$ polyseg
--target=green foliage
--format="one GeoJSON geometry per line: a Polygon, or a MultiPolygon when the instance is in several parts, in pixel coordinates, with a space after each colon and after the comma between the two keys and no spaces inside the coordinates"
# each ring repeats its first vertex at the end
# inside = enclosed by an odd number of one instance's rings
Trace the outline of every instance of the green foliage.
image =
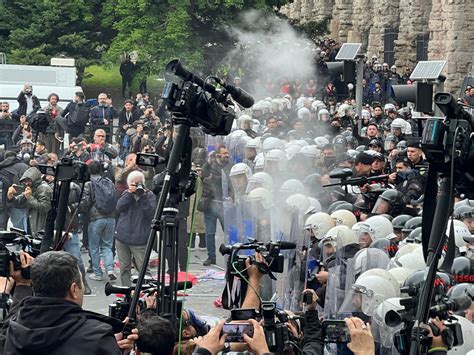
{"type": "Polygon", "coordinates": [[[76,0],[0,0],[0,41],[9,63],[34,64],[48,65],[51,57],[62,55],[75,58],[79,71],[79,76],[83,74],[84,68],[93,64],[106,64],[110,66],[118,64],[125,53],[137,53],[139,64],[137,74],[138,78],[161,72],[168,61],[180,57],[189,69],[201,71],[212,71],[234,45],[228,31],[229,27],[237,21],[239,13],[249,9],[264,9],[274,11],[290,1],[283,0],[76,0]]]}
{"type": "Polygon", "coordinates": [[[79,73],[82,74],[85,67],[98,61],[101,56],[101,51],[106,47],[110,37],[110,30],[100,24],[100,14],[102,10],[102,3],[98,0],[78,0],[74,1],[62,0],[4,0],[0,12],[0,39],[7,54],[7,59],[9,63],[48,65],[51,57],[62,55],[75,58],[79,73]]]}

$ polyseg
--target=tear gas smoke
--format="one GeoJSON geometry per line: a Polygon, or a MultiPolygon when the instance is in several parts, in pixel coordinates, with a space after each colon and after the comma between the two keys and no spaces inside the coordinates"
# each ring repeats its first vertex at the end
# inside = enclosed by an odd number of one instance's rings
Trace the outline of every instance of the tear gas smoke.
{"type": "Polygon", "coordinates": [[[229,30],[236,42],[236,47],[223,62],[229,63],[236,68],[240,68],[245,76],[243,86],[248,88],[256,100],[268,96],[264,83],[269,79],[273,80],[306,80],[315,78],[314,60],[316,53],[316,45],[309,39],[295,31],[288,22],[272,14],[264,13],[256,10],[252,10],[242,14],[239,24],[229,30]]]}

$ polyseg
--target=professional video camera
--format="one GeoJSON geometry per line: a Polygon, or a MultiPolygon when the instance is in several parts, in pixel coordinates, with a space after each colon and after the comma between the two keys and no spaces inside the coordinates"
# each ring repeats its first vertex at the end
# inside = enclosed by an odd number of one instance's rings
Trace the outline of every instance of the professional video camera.
{"type": "MultiPolygon", "coordinates": [[[[34,257],[39,256],[42,240],[42,232],[38,232],[32,236],[27,234],[25,231],[11,227],[11,231],[0,231],[0,277],[9,277],[10,273],[9,269],[11,260],[15,270],[19,270],[21,267],[21,262],[19,256],[19,251],[22,250],[34,257]]],[[[22,276],[27,279],[29,279],[29,270],[22,270],[22,276]]]]}
{"type": "Polygon", "coordinates": [[[172,112],[175,117],[181,117],[190,118],[197,125],[201,126],[205,133],[213,135],[228,135],[231,131],[232,125],[235,118],[234,110],[228,107],[232,104],[227,98],[230,93],[236,102],[247,108],[251,107],[254,102],[252,98],[242,90],[229,84],[217,77],[211,76],[203,80],[185,69],[179,60],[173,60],[166,67],[166,72],[177,76],[183,80],[180,84],[170,82],[166,83],[163,92],[162,97],[165,101],[168,108],[172,112]],[[218,90],[213,86],[207,83],[208,79],[212,79],[218,84],[222,86],[223,90],[218,90]]]}
{"type": "Polygon", "coordinates": [[[227,271],[232,275],[240,276],[245,273],[246,267],[245,262],[247,258],[250,258],[250,262],[258,267],[261,273],[267,273],[272,279],[276,280],[276,277],[271,272],[282,273],[284,268],[284,256],[279,254],[281,250],[296,249],[296,244],[295,243],[283,241],[265,243],[254,240],[244,244],[240,243],[236,243],[232,245],[227,245],[221,244],[218,251],[223,255],[229,255],[228,262],[228,267],[227,271]],[[256,262],[255,257],[253,256],[239,255],[240,250],[254,250],[262,254],[265,259],[267,264],[256,262]]]}
{"type": "MultiPolygon", "coordinates": [[[[394,342],[396,347],[401,354],[405,353],[409,347],[418,306],[419,296],[420,290],[419,286],[407,286],[401,288],[400,292],[408,294],[409,297],[402,298],[399,303],[405,308],[400,311],[391,310],[386,313],[385,318],[385,323],[391,327],[395,327],[404,322],[405,326],[400,333],[394,336],[394,342]]],[[[468,309],[471,304],[471,298],[466,295],[452,299],[438,292],[444,288],[438,286],[443,283],[441,276],[438,274],[436,281],[438,285],[436,287],[437,293],[429,310],[429,314],[431,318],[438,317],[440,320],[449,321],[446,325],[448,329],[450,342],[446,344],[450,348],[463,344],[463,339],[461,326],[449,313],[449,311],[459,311],[468,309]]],[[[429,345],[430,340],[426,331],[421,340],[421,344],[429,345]]],[[[439,329],[432,324],[429,324],[432,330],[434,336],[441,335],[439,329]]],[[[423,272],[418,272],[421,278],[423,272]]]]}
{"type": "MultiPolygon", "coordinates": [[[[105,295],[108,296],[112,294],[123,295],[123,297],[119,298],[113,303],[109,304],[109,316],[117,319],[124,320],[127,316],[130,308],[132,293],[135,289],[137,280],[134,279],[131,287],[115,286],[108,281],[105,286],[105,295]]],[[[151,279],[147,278],[141,288],[145,297],[159,291],[158,282],[151,279]]],[[[188,281],[178,282],[176,286],[178,291],[180,290],[192,288],[192,282],[188,281]]],[[[140,299],[138,302],[137,307],[141,310],[145,309],[146,305],[144,300],[140,299]]],[[[169,296],[170,292],[169,286],[165,286],[164,290],[165,294],[169,296]]],[[[180,308],[183,306],[180,303],[180,308]]],[[[158,303],[158,296],[157,301],[158,303]]]]}
{"type": "Polygon", "coordinates": [[[90,180],[90,176],[87,164],[77,160],[74,160],[68,157],[63,157],[60,162],[60,163],[55,166],[40,164],[38,164],[38,168],[41,172],[43,174],[55,176],[55,181],[75,181],[84,182],[90,180]]]}

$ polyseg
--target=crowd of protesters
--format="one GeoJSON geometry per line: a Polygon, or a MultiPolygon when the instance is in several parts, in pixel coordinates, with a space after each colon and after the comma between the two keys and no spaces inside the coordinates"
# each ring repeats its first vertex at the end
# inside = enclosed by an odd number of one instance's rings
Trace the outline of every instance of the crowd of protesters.
{"type": "MultiPolygon", "coordinates": [[[[334,60],[340,44],[326,39],[319,48],[316,75],[303,82],[286,78],[261,83],[268,96],[259,98],[251,108],[237,110],[232,133],[226,137],[205,139],[201,131],[193,139],[192,169],[202,178],[203,191],[195,218],[194,231],[200,242],[188,244],[190,202],[180,205],[178,242],[179,268],[184,271],[187,267],[187,247],[207,249],[206,267],[216,264],[216,238],[218,220],[227,241],[233,242],[232,231],[240,228],[233,215],[253,214],[254,231],[270,238],[276,227],[283,235],[287,226],[279,226],[278,217],[297,212],[300,222],[296,229],[309,235],[303,260],[324,259],[325,268],[313,272],[305,284],[313,298],[306,315],[308,324],[291,332],[309,353],[324,353],[321,338],[310,335],[321,331],[316,309],[328,316],[335,316],[347,299],[333,292],[349,290],[333,285],[336,278],[350,279],[347,269],[341,269],[339,254],[343,252],[344,266],[371,255],[377,262],[361,265],[352,282],[377,295],[378,303],[362,310],[364,321],[374,321],[376,307],[385,301],[401,296],[400,289],[410,277],[425,269],[421,252],[421,220],[428,165],[420,142],[423,126],[417,118],[424,115],[394,101],[391,96],[391,85],[410,84],[410,67],[399,73],[397,67],[380,62],[376,55],[365,59],[363,90],[363,108],[360,118],[355,112],[354,84],[343,84],[338,77],[329,77],[325,63],[334,60]],[[345,168],[346,178],[362,178],[355,186],[326,188],[322,185],[339,182],[334,174],[345,168]],[[371,269],[383,270],[370,279],[361,276],[371,269]]],[[[75,257],[57,255],[67,267],[79,268],[79,280],[73,279],[86,295],[91,293],[87,279],[115,282],[114,257],[119,263],[121,285],[131,286],[132,269],[140,270],[157,199],[153,191],[153,178],[161,168],[137,166],[137,153],[155,153],[166,157],[175,136],[171,113],[159,102],[152,102],[146,93],[124,101],[120,108],[114,106],[108,93],[99,93],[96,99],[88,100],[79,91],[65,108],[58,106],[59,97],[52,92],[45,107],[41,106],[30,85],[26,85],[18,97],[18,106],[12,110],[7,103],[2,103],[0,122],[12,121],[15,126],[11,135],[1,135],[0,175],[2,187],[0,229],[7,230],[10,225],[35,235],[45,229],[55,189],[53,173],[41,173],[40,165],[56,166],[65,157],[88,164],[91,177],[83,186],[73,181],[66,224],[70,235],[63,249],[75,257]],[[48,124],[40,133],[35,125],[39,118],[46,117],[48,124]],[[87,251],[90,261],[84,265],[81,253],[87,251]]],[[[456,285],[457,265],[463,261],[474,262],[474,208],[472,186],[461,179],[455,192],[456,203],[454,211],[456,258],[446,280],[441,277],[446,292],[456,285]]],[[[374,340],[369,328],[357,317],[345,320],[354,338],[349,348],[355,352],[375,353],[374,340]],[[365,345],[355,344],[361,336],[365,345]]],[[[192,342],[191,350],[204,354],[220,351],[224,346],[220,324],[204,337],[192,342]]],[[[245,338],[248,348],[255,353],[268,353],[262,326],[254,322],[254,339],[245,338]]],[[[376,346],[394,350],[394,343],[382,337],[388,328],[380,325],[376,346]]],[[[182,334],[189,338],[206,334],[197,330],[200,323],[188,314],[193,332],[182,334]]],[[[254,297],[249,293],[240,299],[223,301],[225,307],[234,302],[244,308],[254,297]]],[[[445,354],[449,346],[436,336],[434,353],[445,354]]],[[[467,87],[461,100],[468,105],[473,104],[474,88],[467,87]]],[[[56,265],[54,255],[51,260],[42,260],[33,276],[39,277],[48,262],[56,265]]],[[[473,322],[472,306],[457,316],[473,322]]],[[[248,266],[249,276],[257,278],[257,290],[260,285],[259,271],[248,266]]],[[[123,70],[123,96],[129,81],[125,64],[123,70]]],[[[244,77],[233,80],[236,86],[246,88],[244,77]]],[[[436,320],[439,331],[446,328],[436,320]]],[[[33,282],[33,290],[40,294],[40,290],[33,282]]]]}

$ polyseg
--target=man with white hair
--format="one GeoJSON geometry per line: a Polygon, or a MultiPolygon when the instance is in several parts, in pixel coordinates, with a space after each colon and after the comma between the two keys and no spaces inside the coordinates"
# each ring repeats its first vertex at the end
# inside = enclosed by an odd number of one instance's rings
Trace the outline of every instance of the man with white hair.
{"type": "MultiPolygon", "coordinates": [[[[135,261],[135,266],[139,272],[143,264],[150,228],[156,204],[155,194],[145,188],[145,175],[140,171],[131,171],[127,178],[128,189],[122,194],[117,203],[116,207],[116,211],[119,215],[116,227],[115,244],[120,266],[120,275],[122,286],[131,286],[131,268],[132,256],[135,261]]],[[[147,273],[150,277],[151,274],[147,266],[147,273]]]]}

